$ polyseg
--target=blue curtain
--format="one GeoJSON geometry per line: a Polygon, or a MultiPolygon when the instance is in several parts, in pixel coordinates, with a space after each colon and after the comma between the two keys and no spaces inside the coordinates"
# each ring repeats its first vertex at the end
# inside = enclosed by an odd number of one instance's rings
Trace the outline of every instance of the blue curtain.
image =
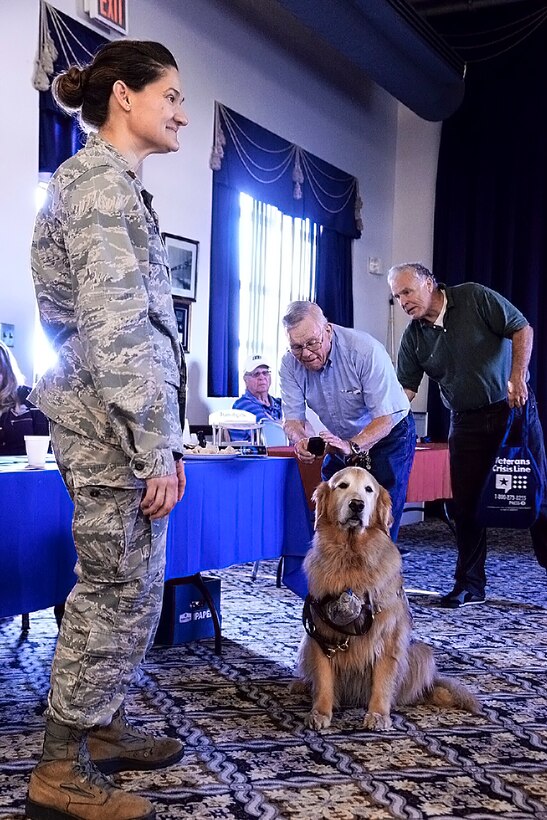
{"type": "MultiPolygon", "coordinates": [[[[547,327],[544,320],[544,308],[547,298],[547,197],[547,154],[545,150],[545,129],[540,125],[547,117],[547,96],[545,92],[545,55],[547,47],[547,27],[544,23],[510,50],[505,42],[500,56],[470,64],[467,71],[465,100],[458,111],[443,123],[437,176],[433,268],[437,279],[453,285],[466,281],[475,281],[499,291],[522,311],[534,329],[534,349],[530,368],[532,388],[536,394],[543,427],[547,431],[547,380],[544,376],[544,364],[547,353],[547,327]]],[[[429,427],[437,439],[446,437],[448,425],[447,416],[436,389],[430,390],[429,427]]],[[[486,32],[499,28],[505,21],[502,8],[483,11],[480,27],[486,32]]]]}
{"type": "Polygon", "coordinates": [[[316,283],[316,301],[321,307],[326,317],[331,321],[347,327],[353,327],[352,267],[352,238],[328,228],[323,228],[318,239],[316,283]]]}
{"type": "MultiPolygon", "coordinates": [[[[76,119],[60,110],[54,101],[51,88],[39,92],[39,171],[51,173],[64,161],[78,151],[85,142],[85,136],[76,119]]],[[[53,72],[47,72],[52,78],[72,64],[84,65],[90,62],[94,53],[109,41],[80,23],[43,3],[41,7],[41,27],[45,26],[58,55],[53,64],[53,72]]],[[[42,74],[44,84],[48,84],[46,76],[42,74]]]]}
{"type": "Polygon", "coordinates": [[[318,249],[318,263],[316,275],[316,300],[329,320],[349,327],[353,326],[352,273],[351,250],[352,239],[359,237],[361,228],[360,213],[361,204],[357,179],[218,103],[215,107],[215,130],[211,164],[213,171],[213,220],[212,224],[208,391],[211,396],[238,395],[239,268],[238,249],[239,193],[246,193],[255,199],[274,206],[289,216],[310,220],[322,226],[318,249]]]}
{"type": "Polygon", "coordinates": [[[209,357],[208,390],[210,396],[234,396],[239,394],[238,373],[239,290],[239,218],[240,210],[238,190],[218,183],[214,191],[212,217],[211,256],[215,263],[211,264],[209,322],[209,357]]]}

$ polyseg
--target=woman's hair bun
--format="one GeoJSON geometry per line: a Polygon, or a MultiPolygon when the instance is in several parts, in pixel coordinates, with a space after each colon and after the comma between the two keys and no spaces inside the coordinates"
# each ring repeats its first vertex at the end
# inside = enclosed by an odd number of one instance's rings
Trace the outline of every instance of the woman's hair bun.
{"type": "Polygon", "coordinates": [[[80,109],[83,103],[85,88],[88,76],[88,68],[81,69],[76,66],[72,66],[57,76],[52,83],[52,92],[57,102],[66,110],[73,111],[80,109]]]}

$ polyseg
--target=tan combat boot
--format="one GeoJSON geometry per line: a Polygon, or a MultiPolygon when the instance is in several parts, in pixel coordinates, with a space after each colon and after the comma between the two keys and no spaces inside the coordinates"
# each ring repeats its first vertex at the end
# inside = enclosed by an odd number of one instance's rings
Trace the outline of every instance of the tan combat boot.
{"type": "Polygon", "coordinates": [[[26,816],[32,820],[59,820],[63,818],[77,818],[81,820],[155,820],[155,811],[150,801],[137,795],[125,792],[118,788],[93,765],[87,751],[84,732],[67,727],[48,719],[42,758],[31,774],[26,804],[26,816]]]}
{"type": "Polygon", "coordinates": [[[92,729],[88,736],[88,749],[93,762],[100,771],[107,774],[127,770],[152,770],[168,766],[179,761],[183,755],[184,749],[182,742],[174,738],[163,736],[156,737],[137,727],[133,726],[127,721],[123,705],[114,715],[109,725],[92,729]]]}

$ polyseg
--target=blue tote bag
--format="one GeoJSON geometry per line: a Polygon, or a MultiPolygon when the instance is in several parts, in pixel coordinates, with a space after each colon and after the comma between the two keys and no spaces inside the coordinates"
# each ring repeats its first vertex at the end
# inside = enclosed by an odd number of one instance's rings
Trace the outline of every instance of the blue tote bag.
{"type": "Polygon", "coordinates": [[[543,488],[541,474],[536,461],[528,445],[529,423],[529,401],[522,409],[512,409],[509,415],[505,433],[481,493],[478,508],[478,518],[482,526],[508,528],[529,528],[537,519],[542,499],[543,488]]]}

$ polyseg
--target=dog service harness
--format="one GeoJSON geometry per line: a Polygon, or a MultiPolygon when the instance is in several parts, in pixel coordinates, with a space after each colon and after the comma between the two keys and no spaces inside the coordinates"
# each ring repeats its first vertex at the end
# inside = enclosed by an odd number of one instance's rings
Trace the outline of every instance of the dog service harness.
{"type": "Polygon", "coordinates": [[[380,610],[373,607],[367,592],[363,600],[349,589],[337,595],[327,595],[319,600],[308,594],[303,605],[302,621],[307,634],[318,643],[326,657],[330,659],[338,652],[344,652],[348,650],[350,637],[366,634],[370,630],[375,616],[380,610]],[[334,643],[326,640],[323,636],[319,634],[314,619],[314,614],[331,629],[345,636],[343,640],[334,643]]]}

